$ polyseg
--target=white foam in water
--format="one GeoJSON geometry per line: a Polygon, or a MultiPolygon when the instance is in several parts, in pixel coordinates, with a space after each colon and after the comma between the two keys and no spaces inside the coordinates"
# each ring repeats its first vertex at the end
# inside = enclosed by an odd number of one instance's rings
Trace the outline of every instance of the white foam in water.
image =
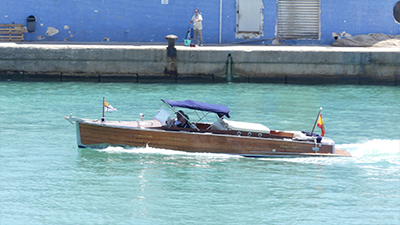
{"type": "Polygon", "coordinates": [[[310,164],[336,165],[341,164],[356,163],[354,164],[386,163],[400,165],[400,140],[372,140],[361,143],[347,144],[338,145],[335,147],[348,151],[353,157],[312,157],[290,158],[263,158],[262,160],[280,161],[301,163],[310,164]]]}
{"type": "Polygon", "coordinates": [[[189,152],[179,151],[167,149],[148,147],[149,146],[143,147],[128,147],[126,148],[122,147],[118,147],[110,146],[104,149],[98,149],[96,150],[101,152],[116,153],[125,153],[146,154],[153,154],[172,155],[176,155],[197,156],[214,157],[223,158],[230,158],[241,157],[243,156],[225,154],[211,153],[189,152]]]}
{"type": "Polygon", "coordinates": [[[138,153],[157,154],[178,154],[181,152],[171,150],[154,148],[150,147],[120,147],[110,146],[104,149],[98,149],[98,151],[112,153],[138,153]]]}
{"type": "Polygon", "coordinates": [[[353,157],[361,157],[366,156],[373,157],[396,156],[400,156],[400,140],[370,140],[363,143],[337,145],[338,148],[342,148],[351,153],[353,157]]]}
{"type": "MultiPolygon", "coordinates": [[[[384,161],[393,164],[400,164],[400,140],[372,140],[361,143],[347,144],[336,145],[337,147],[345,150],[351,153],[352,157],[312,157],[290,158],[257,158],[260,160],[283,161],[311,164],[330,164],[347,163],[351,162],[356,163],[376,163],[384,161]]],[[[145,154],[177,155],[196,157],[221,158],[240,158],[243,156],[226,154],[210,153],[195,153],[149,147],[129,147],[127,148],[110,146],[106,148],[98,151],[112,153],[122,153],[145,154]]]]}
{"type": "Polygon", "coordinates": [[[339,148],[342,148],[348,151],[353,155],[352,159],[354,163],[359,164],[389,164],[400,165],[400,140],[382,140],[376,139],[374,140],[370,140],[362,143],[350,144],[346,144],[338,145],[339,148]]]}

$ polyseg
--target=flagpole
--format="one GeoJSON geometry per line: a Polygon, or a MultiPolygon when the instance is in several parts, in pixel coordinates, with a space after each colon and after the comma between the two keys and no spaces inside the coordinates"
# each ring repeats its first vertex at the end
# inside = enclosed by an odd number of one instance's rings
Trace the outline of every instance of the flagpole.
{"type": "Polygon", "coordinates": [[[103,111],[102,116],[104,119],[105,115],[105,97],[103,97],[103,107],[102,111],[103,109],[102,113],[103,111]]]}
{"type": "Polygon", "coordinates": [[[321,106],[317,117],[312,130],[311,135],[312,137],[313,135],[313,133],[315,129],[315,127],[317,123],[322,110],[322,108],[321,106]]]}

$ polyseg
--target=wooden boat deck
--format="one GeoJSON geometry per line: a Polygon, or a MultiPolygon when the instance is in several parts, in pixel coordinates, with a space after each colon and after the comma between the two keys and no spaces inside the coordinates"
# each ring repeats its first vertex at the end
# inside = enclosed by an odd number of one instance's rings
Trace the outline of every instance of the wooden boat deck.
{"type": "Polygon", "coordinates": [[[347,157],[351,157],[351,154],[345,150],[337,148],[335,148],[335,155],[347,157]]]}

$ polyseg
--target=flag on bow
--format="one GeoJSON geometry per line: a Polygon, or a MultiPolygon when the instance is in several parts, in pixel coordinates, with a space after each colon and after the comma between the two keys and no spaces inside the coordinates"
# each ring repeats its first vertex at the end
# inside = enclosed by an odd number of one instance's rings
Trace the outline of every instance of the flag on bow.
{"type": "Polygon", "coordinates": [[[322,118],[322,116],[320,113],[318,120],[317,125],[321,130],[321,136],[323,137],[325,134],[325,129],[322,118]]]}
{"type": "Polygon", "coordinates": [[[106,101],[104,99],[104,111],[119,111],[117,109],[112,106],[106,101]]]}

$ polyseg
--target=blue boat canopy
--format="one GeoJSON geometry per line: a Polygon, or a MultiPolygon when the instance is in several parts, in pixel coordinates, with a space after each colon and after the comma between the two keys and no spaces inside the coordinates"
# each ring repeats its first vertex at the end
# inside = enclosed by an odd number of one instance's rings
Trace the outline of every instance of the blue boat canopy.
{"type": "Polygon", "coordinates": [[[229,118],[230,118],[229,112],[230,112],[229,108],[223,105],[217,105],[206,103],[191,100],[179,101],[160,99],[164,102],[168,104],[173,107],[177,107],[203,111],[216,113],[220,117],[225,116],[229,118]]]}

